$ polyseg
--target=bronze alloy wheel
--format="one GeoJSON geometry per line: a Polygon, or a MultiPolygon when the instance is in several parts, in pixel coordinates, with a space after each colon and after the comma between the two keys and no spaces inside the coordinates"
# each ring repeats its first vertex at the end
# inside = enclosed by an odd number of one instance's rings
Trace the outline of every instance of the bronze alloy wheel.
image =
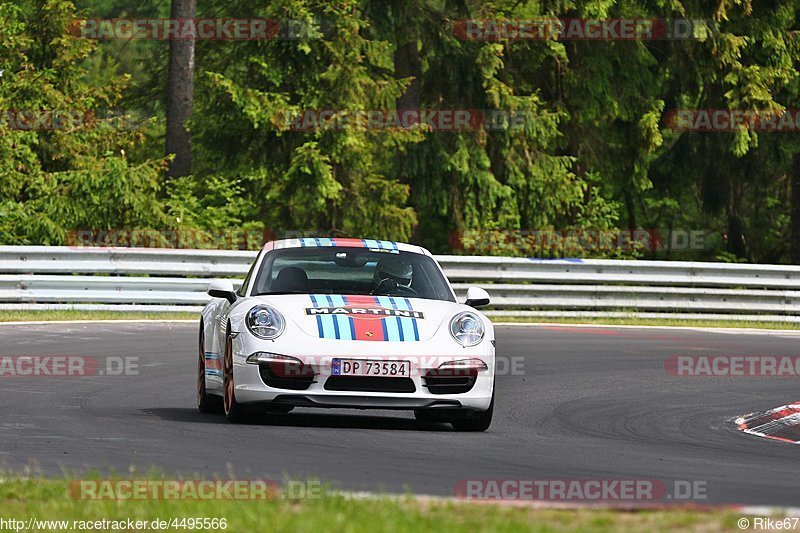
{"type": "Polygon", "coordinates": [[[205,376],[206,372],[205,355],[205,339],[203,327],[201,324],[199,336],[199,349],[197,367],[197,379],[196,396],[198,410],[203,413],[214,413],[219,412],[221,401],[220,397],[212,394],[209,394],[206,387],[206,381],[205,376]]]}
{"type": "Polygon", "coordinates": [[[249,406],[243,405],[237,402],[235,395],[235,388],[233,362],[233,357],[232,338],[228,332],[226,339],[223,367],[223,386],[224,390],[223,401],[224,412],[227,419],[233,422],[250,422],[254,420],[253,415],[255,414],[249,406]]]}
{"type": "Polygon", "coordinates": [[[226,340],[224,356],[224,382],[224,409],[226,416],[230,418],[233,411],[235,402],[234,389],[235,386],[233,372],[232,349],[232,340],[230,335],[226,335],[226,340]]]}
{"type": "Polygon", "coordinates": [[[204,333],[202,327],[200,331],[198,364],[197,377],[197,402],[198,408],[201,408],[205,394],[206,385],[205,384],[205,352],[204,333]]]}

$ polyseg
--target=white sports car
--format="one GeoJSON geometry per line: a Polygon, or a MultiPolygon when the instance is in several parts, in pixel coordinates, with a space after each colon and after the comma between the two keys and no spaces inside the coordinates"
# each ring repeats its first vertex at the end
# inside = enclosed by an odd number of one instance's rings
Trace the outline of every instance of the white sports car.
{"type": "Polygon", "coordinates": [[[463,304],[458,302],[450,284],[430,252],[418,246],[370,239],[302,238],[267,242],[238,290],[227,280],[212,282],[207,293],[214,299],[204,308],[200,325],[197,396],[199,411],[212,412],[221,407],[229,421],[242,421],[258,413],[287,412],[297,406],[306,407],[413,410],[420,422],[450,422],[457,431],[485,431],[491,424],[494,401],[495,345],[493,326],[487,317],[473,308],[490,303],[486,290],[471,286],[463,304]]]}

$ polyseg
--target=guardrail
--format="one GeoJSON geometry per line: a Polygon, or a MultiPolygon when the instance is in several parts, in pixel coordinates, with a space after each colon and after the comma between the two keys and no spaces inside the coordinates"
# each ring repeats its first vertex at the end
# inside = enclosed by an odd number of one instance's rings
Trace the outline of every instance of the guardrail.
{"type": "MultiPolygon", "coordinates": [[[[489,313],[498,317],[529,316],[617,317],[622,316],[691,318],[723,320],[733,319],[759,321],[770,320],[800,322],[800,266],[654,261],[585,260],[542,260],[501,257],[437,256],[460,298],[471,284],[481,285],[491,293],[493,303],[489,313]]],[[[227,278],[236,284],[246,273],[257,252],[246,251],[0,246],[0,309],[63,309],[141,311],[198,311],[210,299],[205,293],[210,279],[227,278]]]]}

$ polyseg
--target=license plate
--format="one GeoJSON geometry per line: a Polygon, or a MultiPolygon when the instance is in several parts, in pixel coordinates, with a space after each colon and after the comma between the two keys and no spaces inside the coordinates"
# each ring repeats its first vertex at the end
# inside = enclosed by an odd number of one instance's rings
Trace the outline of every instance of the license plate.
{"type": "Polygon", "coordinates": [[[411,361],[385,361],[371,360],[337,359],[332,359],[332,375],[353,376],[370,376],[393,377],[410,377],[411,373],[411,361]]]}

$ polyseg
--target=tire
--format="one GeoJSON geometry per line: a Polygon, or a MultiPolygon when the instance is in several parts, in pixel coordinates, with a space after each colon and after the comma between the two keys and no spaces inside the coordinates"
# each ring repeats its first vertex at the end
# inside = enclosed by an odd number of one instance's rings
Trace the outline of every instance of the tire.
{"type": "Polygon", "coordinates": [[[264,409],[267,414],[286,414],[293,410],[295,406],[289,405],[284,405],[276,404],[274,405],[269,405],[264,409]]]}
{"type": "Polygon", "coordinates": [[[449,421],[448,418],[438,415],[430,410],[426,409],[416,409],[414,413],[415,418],[418,422],[426,424],[439,423],[445,423],[449,421]]]}
{"type": "Polygon", "coordinates": [[[215,395],[209,394],[206,388],[205,371],[206,373],[205,360],[205,344],[204,329],[201,321],[199,336],[199,352],[197,368],[197,383],[196,387],[197,405],[199,411],[204,414],[213,413],[218,413],[222,411],[222,402],[220,397],[215,395]]]}
{"type": "Polygon", "coordinates": [[[235,396],[235,386],[233,370],[232,339],[229,330],[226,334],[225,348],[223,362],[223,412],[228,420],[235,423],[244,423],[253,421],[252,411],[244,405],[237,402],[235,396]]]}
{"type": "Polygon", "coordinates": [[[485,411],[475,413],[467,417],[461,418],[456,418],[451,421],[453,428],[458,431],[467,432],[482,432],[487,430],[490,426],[492,421],[494,404],[494,392],[492,398],[489,408],[485,411]]]}

